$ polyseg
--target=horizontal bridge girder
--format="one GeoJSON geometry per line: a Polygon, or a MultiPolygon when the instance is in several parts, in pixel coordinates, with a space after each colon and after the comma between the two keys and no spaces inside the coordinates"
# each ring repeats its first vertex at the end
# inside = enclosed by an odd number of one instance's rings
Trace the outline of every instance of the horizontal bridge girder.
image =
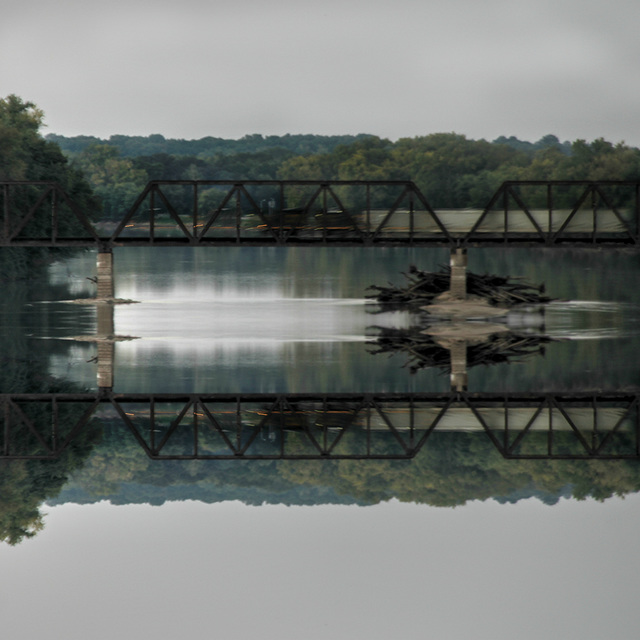
{"type": "Polygon", "coordinates": [[[112,221],[90,221],[57,182],[0,182],[0,197],[3,219],[0,225],[0,246],[97,246],[104,249],[119,246],[311,246],[321,245],[352,246],[513,246],[640,245],[640,182],[610,181],[507,181],[501,185],[483,209],[436,210],[412,181],[232,181],[203,180],[197,181],[150,181],[129,208],[112,221]]]}
{"type": "Polygon", "coordinates": [[[121,394],[106,392],[95,394],[0,394],[0,459],[57,459],[88,431],[110,427],[124,428],[151,459],[230,460],[411,459],[427,446],[453,446],[463,438],[487,437],[496,450],[507,459],[640,459],[640,424],[637,394],[522,394],[514,395],[454,393],[440,394],[121,394]]]}

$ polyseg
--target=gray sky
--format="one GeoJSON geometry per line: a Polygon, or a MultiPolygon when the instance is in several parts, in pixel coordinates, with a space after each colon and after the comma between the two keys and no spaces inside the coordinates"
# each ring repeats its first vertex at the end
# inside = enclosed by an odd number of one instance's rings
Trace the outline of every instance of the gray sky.
{"type": "Polygon", "coordinates": [[[273,134],[296,133],[337,134],[366,132],[394,139],[448,130],[490,140],[504,133],[533,141],[550,132],[564,140],[604,138],[640,147],[640,40],[637,36],[640,22],[637,0],[372,0],[215,0],[113,0],[107,3],[88,0],[4,0],[0,28],[0,96],[15,93],[38,104],[46,113],[47,131],[65,135],[162,134],[167,137],[198,138],[208,135],[235,138],[251,133],[273,134]]]}
{"type": "Polygon", "coordinates": [[[0,545],[0,616],[5,637],[15,640],[80,640],[204,638],[298,640],[374,640],[439,638],[447,640],[540,640],[630,640],[637,637],[640,575],[637,534],[640,523],[640,495],[604,502],[564,500],[552,508],[533,499],[503,506],[491,501],[448,509],[390,502],[371,507],[247,507],[235,502],[213,505],[174,502],[161,508],[145,506],[69,505],[47,509],[46,528],[37,537],[14,548],[0,545]]]}

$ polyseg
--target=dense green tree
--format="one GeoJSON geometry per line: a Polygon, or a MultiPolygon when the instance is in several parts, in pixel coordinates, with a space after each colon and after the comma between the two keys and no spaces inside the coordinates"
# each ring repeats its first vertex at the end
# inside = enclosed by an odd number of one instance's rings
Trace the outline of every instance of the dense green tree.
{"type": "Polygon", "coordinates": [[[453,134],[434,134],[423,137],[399,140],[393,148],[394,165],[400,168],[404,178],[413,180],[427,197],[432,205],[439,208],[456,208],[480,205],[469,198],[472,187],[468,180],[468,176],[476,176],[483,172],[491,172],[505,166],[516,167],[526,163],[526,156],[507,146],[492,144],[482,140],[469,140],[464,135],[453,134]]]}
{"type": "Polygon", "coordinates": [[[144,187],[148,179],[146,173],[143,169],[135,168],[132,161],[121,157],[118,149],[110,145],[93,145],[84,150],[75,160],[74,164],[87,178],[92,187],[94,192],[102,201],[104,217],[108,219],[117,219],[122,217],[133,203],[144,187]]]}
{"type": "Polygon", "coordinates": [[[149,179],[160,180],[203,179],[207,179],[211,177],[207,169],[208,165],[206,161],[193,156],[178,156],[165,153],[160,153],[147,156],[138,156],[124,162],[130,162],[135,171],[142,171],[149,179]]]}
{"type": "Polygon", "coordinates": [[[552,134],[547,134],[535,143],[520,140],[514,136],[507,137],[502,135],[493,141],[494,144],[506,145],[518,151],[524,152],[528,155],[532,156],[538,151],[548,148],[555,148],[560,150],[568,156],[571,152],[571,143],[567,141],[561,143],[558,137],[552,134]]]}
{"type": "Polygon", "coordinates": [[[0,99],[0,180],[25,180],[33,160],[29,151],[38,142],[38,130],[42,124],[43,114],[33,103],[24,101],[15,95],[10,95],[4,99],[0,99]]]}
{"type": "Polygon", "coordinates": [[[26,102],[13,94],[4,99],[0,99],[0,180],[36,180],[57,181],[82,206],[94,209],[96,205],[91,200],[91,192],[81,173],[69,165],[67,159],[56,144],[45,140],[40,133],[43,122],[43,112],[30,102],[26,102]]]}
{"type": "MultiPolygon", "coordinates": [[[[67,159],[56,144],[43,138],[40,133],[43,122],[43,112],[31,102],[25,101],[14,94],[0,100],[0,180],[19,181],[56,181],[85,214],[91,217],[98,217],[100,209],[99,203],[92,193],[89,185],[80,172],[69,164],[67,159]]],[[[24,276],[35,263],[44,260],[49,252],[45,249],[27,251],[5,248],[0,253],[0,278],[24,276]]],[[[12,221],[19,220],[20,215],[28,211],[42,193],[41,187],[13,187],[11,194],[12,221]]],[[[23,231],[35,235],[48,233],[50,226],[50,212],[46,210],[46,202],[23,231]]],[[[77,229],[78,222],[72,214],[63,209],[58,221],[58,230],[60,234],[77,229]]]]}
{"type": "MultiPolygon", "coordinates": [[[[80,436],[74,439],[68,448],[63,451],[59,458],[52,460],[24,460],[0,461],[0,540],[14,545],[26,538],[32,537],[43,528],[44,522],[40,507],[44,501],[57,495],[68,480],[69,476],[73,471],[82,467],[92,448],[100,437],[99,426],[89,425],[80,436]]],[[[46,415],[30,414],[31,423],[37,425],[46,424],[46,415]]],[[[75,416],[68,412],[66,416],[62,416],[60,421],[78,419],[82,413],[75,409],[75,416]]],[[[14,436],[13,445],[23,451],[28,451],[28,446],[20,444],[19,439],[14,436]]]]}

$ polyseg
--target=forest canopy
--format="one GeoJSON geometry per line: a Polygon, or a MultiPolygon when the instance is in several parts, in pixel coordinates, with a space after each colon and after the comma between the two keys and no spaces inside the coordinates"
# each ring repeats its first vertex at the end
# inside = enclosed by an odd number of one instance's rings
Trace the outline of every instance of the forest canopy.
{"type": "Polygon", "coordinates": [[[561,142],[555,135],[549,134],[534,143],[503,135],[493,141],[475,140],[458,133],[435,133],[392,141],[372,135],[341,136],[294,135],[276,136],[248,135],[238,140],[226,140],[211,137],[198,140],[170,140],[158,134],[145,137],[116,135],[104,140],[87,136],[67,137],[51,134],[46,139],[59,145],[74,167],[83,172],[108,209],[129,201],[150,180],[250,180],[301,179],[324,180],[413,180],[434,206],[444,208],[483,207],[504,180],[640,180],[640,150],[621,143],[613,143],[600,138],[590,142],[583,140],[561,142]]]}
{"type": "Polygon", "coordinates": [[[535,143],[504,135],[492,141],[472,139],[457,133],[433,133],[393,141],[368,134],[327,136],[308,134],[267,135],[249,134],[237,140],[209,136],[196,140],[171,139],[159,134],[144,136],[112,135],[108,140],[86,135],[67,137],[55,134],[41,136],[44,114],[37,106],[14,95],[0,100],[0,180],[56,180],[77,200],[90,198],[90,188],[102,203],[106,214],[131,204],[148,180],[237,180],[314,179],[318,180],[397,179],[414,181],[433,206],[444,208],[482,207],[504,180],[640,180],[640,149],[600,138],[590,142],[580,139],[570,142],[548,133],[535,143]]]}

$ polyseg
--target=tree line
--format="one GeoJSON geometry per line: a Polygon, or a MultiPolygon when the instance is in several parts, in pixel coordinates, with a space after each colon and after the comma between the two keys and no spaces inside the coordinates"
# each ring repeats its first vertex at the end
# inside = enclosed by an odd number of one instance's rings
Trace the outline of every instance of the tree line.
{"type": "Polygon", "coordinates": [[[112,136],[108,141],[96,140],[89,144],[80,144],[76,138],[49,135],[48,140],[55,141],[69,158],[72,167],[82,172],[103,204],[105,217],[112,217],[128,207],[149,180],[282,180],[298,179],[321,180],[413,180],[433,206],[440,208],[475,208],[484,207],[504,180],[640,180],[640,150],[621,143],[614,144],[605,140],[562,142],[554,135],[548,135],[534,143],[503,136],[491,142],[471,139],[456,133],[438,133],[392,141],[372,135],[346,137],[326,136],[250,136],[220,145],[207,146],[204,141],[171,141],[158,136],[141,137],[112,136]],[[309,144],[291,144],[292,140],[311,138],[309,144]]]}
{"type": "Polygon", "coordinates": [[[279,179],[342,180],[413,180],[432,205],[438,208],[476,208],[485,206],[500,184],[506,180],[640,180],[640,149],[600,138],[590,142],[582,139],[562,142],[550,133],[534,143],[505,135],[492,141],[471,139],[459,133],[436,133],[393,141],[368,134],[336,136],[303,135],[263,136],[255,133],[236,140],[208,137],[197,140],[173,140],[158,134],[147,136],[113,135],[107,140],[91,136],[40,135],[44,114],[34,104],[13,95],[0,100],[0,180],[56,180],[89,212],[101,207],[101,217],[112,218],[127,210],[149,180],[275,180],[279,179]]]}

